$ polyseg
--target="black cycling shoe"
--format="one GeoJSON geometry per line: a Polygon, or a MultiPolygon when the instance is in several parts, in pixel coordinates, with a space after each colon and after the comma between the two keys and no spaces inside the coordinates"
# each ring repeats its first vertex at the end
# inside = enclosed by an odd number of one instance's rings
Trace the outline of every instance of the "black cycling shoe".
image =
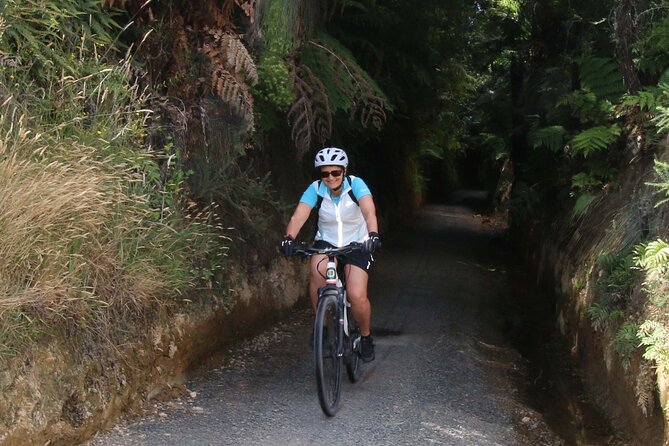
{"type": "Polygon", "coordinates": [[[373,340],[372,335],[368,336],[362,336],[360,339],[360,349],[359,354],[361,359],[365,362],[372,362],[375,358],[375,352],[373,340]]]}

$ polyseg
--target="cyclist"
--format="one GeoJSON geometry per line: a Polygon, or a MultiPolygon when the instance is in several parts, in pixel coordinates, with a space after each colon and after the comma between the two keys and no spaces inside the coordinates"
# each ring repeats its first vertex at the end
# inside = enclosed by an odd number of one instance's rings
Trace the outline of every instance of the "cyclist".
{"type": "MultiPolygon", "coordinates": [[[[380,245],[375,205],[370,190],[362,179],[347,175],[348,157],[344,150],[334,147],[321,149],[316,155],[314,164],[321,179],[310,184],[303,194],[288,224],[280,247],[285,256],[292,255],[296,237],[315,207],[318,211],[318,229],[313,246],[318,249],[330,247],[342,247],[354,242],[362,243],[363,252],[355,252],[342,258],[345,267],[347,297],[351,304],[353,315],[359,325],[361,333],[360,358],[367,363],[375,358],[373,339],[371,335],[371,306],[367,295],[368,279],[368,272],[373,262],[373,253],[380,245]]],[[[317,289],[325,285],[325,271],[328,257],[322,255],[311,256],[311,269],[309,292],[313,309],[317,309],[317,289]]]]}

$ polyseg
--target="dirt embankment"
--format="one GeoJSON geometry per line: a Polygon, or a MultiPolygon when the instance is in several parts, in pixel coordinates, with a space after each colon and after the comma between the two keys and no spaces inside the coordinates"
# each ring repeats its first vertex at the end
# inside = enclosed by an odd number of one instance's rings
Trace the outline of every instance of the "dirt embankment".
{"type": "Polygon", "coordinates": [[[183,390],[189,370],[211,354],[223,348],[236,338],[251,333],[295,304],[299,297],[305,294],[304,284],[305,264],[278,259],[268,266],[259,267],[252,271],[230,271],[232,299],[192,298],[182,306],[162,311],[159,318],[138,322],[137,340],[123,345],[76,345],[68,339],[49,339],[20,356],[0,365],[0,442],[3,446],[75,444],[88,438],[98,430],[111,424],[122,412],[136,409],[152,399],[168,398],[183,390]]]}
{"type": "MultiPolygon", "coordinates": [[[[537,284],[556,297],[556,324],[570,344],[572,356],[581,364],[584,380],[590,396],[617,427],[631,434],[639,444],[650,445],[666,444],[666,430],[665,414],[669,408],[660,402],[666,390],[657,384],[658,380],[647,361],[642,360],[640,348],[635,350],[627,363],[615,348],[616,326],[595,330],[588,310],[596,302],[601,301],[603,290],[599,281],[603,273],[598,261],[599,256],[614,253],[626,246],[641,233],[652,234],[667,223],[654,212],[649,191],[645,184],[652,170],[650,163],[639,163],[628,171],[620,189],[610,192],[593,204],[585,215],[577,219],[571,216],[571,209],[566,209],[561,217],[545,219],[551,223],[536,221],[517,225],[512,232],[524,255],[527,268],[534,273],[537,284]],[[644,388],[651,394],[644,411],[639,401],[644,388]]],[[[640,305],[645,300],[642,283],[636,283],[633,291],[632,304],[640,305]]]]}

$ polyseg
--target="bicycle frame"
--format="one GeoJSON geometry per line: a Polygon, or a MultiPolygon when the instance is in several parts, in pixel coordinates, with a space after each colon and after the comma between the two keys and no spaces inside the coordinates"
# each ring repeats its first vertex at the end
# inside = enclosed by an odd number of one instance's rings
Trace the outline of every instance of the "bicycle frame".
{"type": "Polygon", "coordinates": [[[318,289],[318,298],[314,328],[314,343],[313,347],[319,400],[324,413],[329,416],[334,416],[338,408],[341,388],[341,369],[344,363],[349,379],[352,383],[358,381],[360,376],[360,359],[357,355],[357,345],[359,332],[354,319],[348,320],[350,315],[348,308],[352,305],[347,301],[345,285],[345,272],[343,262],[337,262],[338,256],[353,252],[361,249],[361,245],[356,243],[342,248],[317,249],[313,248],[296,248],[294,254],[306,256],[321,255],[327,257],[320,261],[327,261],[325,274],[321,274],[325,280],[326,284],[318,289]],[[326,313],[331,315],[332,329],[331,333],[338,338],[330,345],[330,354],[323,354],[324,324],[326,313]],[[334,360],[330,367],[324,364],[327,357],[334,360]],[[332,382],[327,378],[333,378],[332,382]]]}
{"type": "Polygon", "coordinates": [[[344,335],[348,337],[349,335],[347,315],[345,308],[350,305],[346,297],[345,278],[345,274],[343,274],[343,266],[341,267],[342,271],[341,277],[345,280],[341,280],[338,270],[339,266],[336,262],[336,255],[328,255],[328,261],[326,269],[326,285],[318,289],[318,299],[319,303],[326,291],[333,290],[337,291],[337,310],[338,328],[339,334],[336,355],[343,358],[344,352],[344,335]]]}

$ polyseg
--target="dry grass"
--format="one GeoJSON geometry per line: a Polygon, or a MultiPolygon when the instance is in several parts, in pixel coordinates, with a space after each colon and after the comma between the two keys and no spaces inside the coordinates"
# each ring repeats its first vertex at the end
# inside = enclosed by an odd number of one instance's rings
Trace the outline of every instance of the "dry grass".
{"type": "MultiPolygon", "coordinates": [[[[80,83],[81,89],[61,88],[56,90],[67,108],[67,97],[73,102],[70,109],[61,111],[60,115],[75,114],[71,120],[56,124],[45,122],[43,116],[31,115],[10,97],[0,110],[0,358],[17,353],[43,332],[70,320],[80,328],[122,330],[128,320],[109,320],[110,315],[140,314],[186,291],[198,278],[194,262],[200,262],[215,246],[211,232],[198,218],[189,218],[186,211],[178,208],[183,192],[166,178],[158,165],[159,154],[141,146],[148,112],[138,109],[144,98],[138,98],[135,86],[127,85],[125,102],[120,100],[124,95],[109,90],[105,83],[128,75],[128,64],[116,68],[116,79],[101,70],[99,83],[92,88],[86,81],[80,83]],[[75,112],[88,90],[99,113],[88,127],[83,127],[75,112]],[[163,207],[166,200],[171,203],[170,209],[163,207]]],[[[61,85],[74,86],[72,79],[63,79],[61,85]]],[[[96,333],[104,338],[113,337],[103,333],[96,333]]]]}

